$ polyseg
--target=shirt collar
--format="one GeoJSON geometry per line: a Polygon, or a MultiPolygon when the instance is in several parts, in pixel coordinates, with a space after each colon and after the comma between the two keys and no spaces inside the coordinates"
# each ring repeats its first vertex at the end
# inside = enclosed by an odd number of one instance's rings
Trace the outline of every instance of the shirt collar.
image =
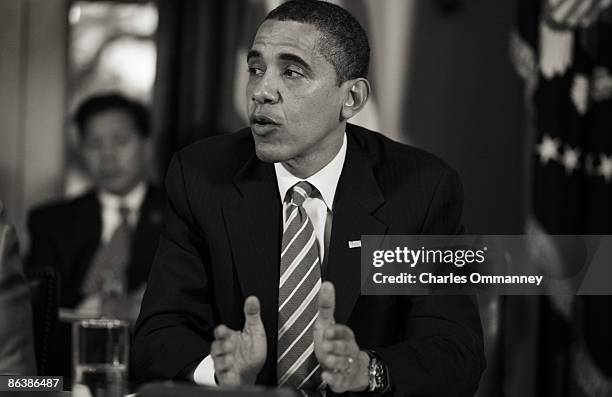
{"type": "Polygon", "coordinates": [[[144,182],[140,182],[137,186],[132,189],[129,193],[123,196],[119,196],[103,190],[99,190],[98,197],[103,208],[108,209],[117,209],[121,206],[124,206],[130,209],[130,211],[138,211],[144,199],[146,192],[146,185],[144,182]]]}
{"type": "MultiPolygon", "coordinates": [[[[329,210],[333,209],[334,200],[336,189],[342,170],[346,156],[347,146],[346,132],[343,136],[343,142],[341,147],[337,154],[329,163],[316,173],[305,179],[305,180],[313,185],[320,193],[322,198],[329,210]]],[[[280,163],[274,163],[281,201],[285,199],[288,190],[297,183],[303,180],[293,175],[280,163]]]]}

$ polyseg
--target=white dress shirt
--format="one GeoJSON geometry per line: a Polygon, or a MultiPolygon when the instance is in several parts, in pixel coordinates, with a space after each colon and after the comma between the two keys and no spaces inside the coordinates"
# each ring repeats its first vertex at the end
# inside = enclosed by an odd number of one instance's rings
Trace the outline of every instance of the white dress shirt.
{"type": "MultiPolygon", "coordinates": [[[[334,200],[336,189],[343,167],[346,156],[347,146],[346,132],[343,137],[343,143],[338,153],[328,164],[316,173],[305,179],[301,179],[293,175],[280,163],[274,163],[275,170],[280,197],[283,204],[283,224],[284,224],[289,203],[287,199],[287,191],[297,183],[304,180],[308,182],[317,189],[318,194],[313,194],[305,200],[303,206],[313,225],[320,252],[320,262],[324,263],[324,255],[329,246],[329,240],[331,233],[331,225],[334,200]]],[[[206,385],[216,385],[214,374],[214,364],[211,356],[207,355],[198,365],[194,373],[194,380],[197,384],[206,385]]]]}
{"type": "Polygon", "coordinates": [[[98,193],[98,197],[102,210],[102,226],[101,241],[104,245],[109,242],[117,228],[121,223],[120,207],[126,207],[129,211],[128,222],[133,228],[136,224],[138,219],[141,206],[144,200],[147,188],[145,183],[141,182],[126,195],[122,197],[102,190],[98,193]]]}

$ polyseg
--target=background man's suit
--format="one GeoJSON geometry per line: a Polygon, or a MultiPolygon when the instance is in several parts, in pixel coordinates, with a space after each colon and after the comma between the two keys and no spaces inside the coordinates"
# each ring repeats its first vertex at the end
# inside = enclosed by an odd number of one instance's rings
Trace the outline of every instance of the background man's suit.
{"type": "MultiPolygon", "coordinates": [[[[102,208],[96,191],[92,190],[82,196],[66,201],[45,205],[30,212],[28,223],[31,240],[30,254],[27,262],[28,266],[50,266],[56,268],[60,274],[61,287],[60,306],[70,308],[76,307],[84,297],[81,291],[85,277],[101,242],[102,226],[102,208]]],[[[127,285],[128,292],[138,288],[147,281],[153,258],[163,226],[163,210],[165,203],[165,195],[162,189],[149,185],[139,211],[139,217],[132,236],[130,259],[126,267],[127,285]]],[[[68,323],[61,323],[59,331],[59,340],[52,355],[54,361],[50,366],[55,375],[71,376],[71,331],[68,323]]]]}
{"type": "MultiPolygon", "coordinates": [[[[91,191],[83,195],[68,201],[47,205],[36,209],[31,212],[28,223],[31,239],[30,255],[28,259],[28,266],[51,266],[57,268],[61,275],[61,306],[73,308],[83,299],[81,291],[84,278],[101,241],[102,226],[101,207],[96,191],[91,191]]],[[[156,246],[163,227],[163,209],[165,202],[163,190],[149,185],[140,210],[138,221],[132,239],[131,257],[126,268],[127,284],[128,291],[138,288],[142,283],[146,283],[155,251],[152,247],[156,246]]]]}
{"type": "MultiPolygon", "coordinates": [[[[233,329],[241,329],[244,323],[243,302],[248,295],[256,295],[260,300],[268,342],[267,360],[258,378],[258,383],[273,385],[276,381],[276,354],[279,267],[282,209],[273,165],[257,160],[250,128],[234,134],[210,139],[190,146],[176,155],[169,169],[166,183],[169,203],[166,215],[166,229],[162,236],[137,324],[132,363],[135,374],[144,379],[169,379],[184,376],[186,371],[208,354],[214,327],[222,322],[233,329]]],[[[418,395],[466,395],[475,391],[484,364],[481,327],[475,301],[468,297],[416,297],[360,296],[360,250],[349,248],[348,241],[359,240],[362,234],[453,234],[461,231],[462,190],[457,174],[436,158],[417,149],[400,145],[380,135],[355,126],[347,125],[348,144],[346,159],[336,192],[329,254],[322,276],[336,286],[336,322],[347,324],[355,333],[360,348],[377,350],[389,370],[397,391],[418,395]]]]}

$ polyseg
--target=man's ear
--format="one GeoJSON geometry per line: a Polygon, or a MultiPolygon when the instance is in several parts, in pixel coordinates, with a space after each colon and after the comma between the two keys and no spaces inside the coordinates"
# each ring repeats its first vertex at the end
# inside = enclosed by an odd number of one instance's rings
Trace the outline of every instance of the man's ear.
{"type": "Polygon", "coordinates": [[[352,117],[362,110],[366,103],[369,97],[371,88],[368,80],[364,78],[356,78],[358,79],[349,80],[343,83],[346,89],[346,93],[345,100],[342,107],[342,119],[346,120],[352,117]]]}

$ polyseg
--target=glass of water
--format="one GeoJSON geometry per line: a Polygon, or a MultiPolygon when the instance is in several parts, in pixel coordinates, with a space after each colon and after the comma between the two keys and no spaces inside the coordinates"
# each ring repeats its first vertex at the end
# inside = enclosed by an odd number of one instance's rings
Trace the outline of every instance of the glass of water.
{"type": "Polygon", "coordinates": [[[78,321],[73,324],[73,366],[74,370],[73,385],[73,396],[78,397],[124,397],[127,392],[127,377],[129,350],[129,322],[111,319],[91,319],[78,321]]]}

